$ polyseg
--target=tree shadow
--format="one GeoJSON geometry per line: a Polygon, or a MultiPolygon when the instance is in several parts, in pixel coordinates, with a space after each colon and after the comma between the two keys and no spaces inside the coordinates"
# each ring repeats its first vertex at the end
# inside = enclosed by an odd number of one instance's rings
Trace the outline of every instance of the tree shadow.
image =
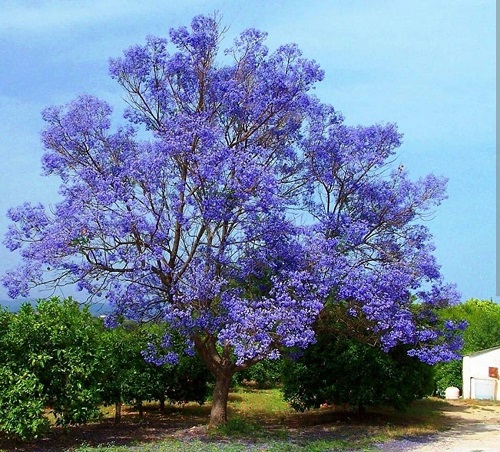
{"type": "Polygon", "coordinates": [[[132,412],[128,409],[124,412],[120,423],[116,424],[113,419],[105,419],[98,422],[84,425],[65,427],[53,427],[49,433],[43,438],[32,441],[26,441],[12,440],[0,435],[0,450],[14,450],[22,452],[39,452],[59,451],[82,446],[96,447],[110,445],[121,446],[144,443],[156,442],[160,440],[170,438],[182,431],[205,425],[208,421],[210,407],[169,407],[168,412],[162,413],[146,408],[142,417],[132,412]]]}

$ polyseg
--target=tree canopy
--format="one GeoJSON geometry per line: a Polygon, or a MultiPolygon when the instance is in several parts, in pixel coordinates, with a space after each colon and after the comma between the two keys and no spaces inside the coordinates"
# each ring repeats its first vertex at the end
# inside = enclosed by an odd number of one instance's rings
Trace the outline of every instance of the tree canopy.
{"type": "Polygon", "coordinates": [[[495,347],[500,346],[500,305],[491,300],[485,300],[471,299],[463,303],[444,309],[441,313],[441,317],[457,320],[455,321],[465,320],[468,325],[463,334],[464,345],[462,350],[463,354],[468,354],[495,347]]]}
{"type": "MultiPolygon", "coordinates": [[[[66,105],[46,108],[42,115],[47,124],[42,134],[44,174],[59,176],[61,201],[51,208],[27,203],[8,212],[12,223],[4,243],[13,251],[20,250],[24,263],[3,278],[11,296],[26,295],[35,285],[74,283],[94,297],[104,297],[113,305],[116,315],[143,321],[163,321],[186,338],[186,352],[197,351],[216,379],[211,424],[224,423],[230,376],[265,358],[278,357],[283,347],[306,347],[315,340],[312,325],[326,303],[343,302],[348,316],[361,319],[386,351],[400,343],[409,345],[409,353],[429,363],[453,357],[458,346],[451,321],[439,328],[433,311],[457,299],[454,289],[442,282],[429,230],[421,223],[445,197],[446,179],[431,175],[413,182],[404,166],[394,167],[395,152],[402,140],[395,124],[349,127],[340,113],[311,94],[315,84],[324,77],[318,63],[304,58],[296,44],[282,45],[272,52],[265,44],[266,34],[253,29],[243,31],[218,60],[219,47],[225,32],[217,16],[197,16],[188,27],[170,30],[169,39],[148,36],[145,44],[131,47],[110,63],[110,74],[125,91],[125,124],[112,132],[110,104],[93,96],[84,94],[66,105]],[[416,314],[409,308],[416,297],[423,307],[416,314]]],[[[176,362],[176,354],[149,349],[149,360],[176,362]]],[[[171,339],[166,336],[163,344],[167,349],[171,339]]]]}
{"type": "MultiPolygon", "coordinates": [[[[442,309],[440,313],[441,318],[445,318],[455,320],[456,322],[463,321],[467,322],[467,327],[463,333],[463,343],[462,354],[466,355],[490,348],[500,346],[500,305],[491,300],[486,300],[470,299],[463,303],[442,309]]],[[[441,396],[445,395],[446,388],[454,386],[462,389],[462,358],[438,364],[435,367],[435,380],[436,392],[441,396]]]]}

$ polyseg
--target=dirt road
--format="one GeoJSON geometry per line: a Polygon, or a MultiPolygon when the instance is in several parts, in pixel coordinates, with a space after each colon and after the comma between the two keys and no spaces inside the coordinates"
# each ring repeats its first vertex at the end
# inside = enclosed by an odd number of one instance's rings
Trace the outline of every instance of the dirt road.
{"type": "Polygon", "coordinates": [[[452,422],[452,428],[444,432],[427,437],[409,440],[398,440],[389,442],[384,445],[383,450],[390,452],[404,452],[408,451],[419,452],[500,452],[500,402],[489,403],[457,400],[449,402],[448,406],[442,411],[452,422]]]}

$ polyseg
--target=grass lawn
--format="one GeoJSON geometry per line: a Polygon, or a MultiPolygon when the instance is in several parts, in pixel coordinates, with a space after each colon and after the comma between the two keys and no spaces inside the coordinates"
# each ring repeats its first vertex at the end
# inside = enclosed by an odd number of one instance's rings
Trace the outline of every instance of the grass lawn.
{"type": "Polygon", "coordinates": [[[375,444],[384,442],[390,439],[428,434],[448,428],[448,422],[440,410],[447,403],[436,399],[429,399],[416,402],[409,410],[403,413],[388,409],[373,409],[362,415],[330,407],[299,413],[294,412],[282,399],[279,390],[259,390],[240,388],[230,394],[229,407],[229,421],[226,426],[212,430],[207,429],[210,407],[209,403],[203,406],[192,404],[181,406],[167,406],[165,413],[160,413],[156,405],[146,405],[145,417],[141,418],[133,411],[125,409],[121,425],[115,425],[112,420],[113,410],[109,408],[104,410],[104,418],[101,422],[85,426],[71,427],[66,431],[54,429],[48,438],[34,442],[11,444],[0,441],[0,450],[11,450],[15,447],[20,451],[34,451],[53,450],[85,452],[99,450],[110,452],[152,451],[183,451],[187,452],[212,451],[314,451],[337,450],[376,450],[375,444]]]}

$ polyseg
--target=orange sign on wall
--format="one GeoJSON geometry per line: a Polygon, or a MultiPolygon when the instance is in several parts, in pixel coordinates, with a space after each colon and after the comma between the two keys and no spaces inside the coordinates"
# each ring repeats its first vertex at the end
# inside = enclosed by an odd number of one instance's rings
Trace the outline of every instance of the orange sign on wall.
{"type": "Polygon", "coordinates": [[[499,374],[498,367],[489,367],[489,377],[498,379],[499,378],[499,374]]]}

